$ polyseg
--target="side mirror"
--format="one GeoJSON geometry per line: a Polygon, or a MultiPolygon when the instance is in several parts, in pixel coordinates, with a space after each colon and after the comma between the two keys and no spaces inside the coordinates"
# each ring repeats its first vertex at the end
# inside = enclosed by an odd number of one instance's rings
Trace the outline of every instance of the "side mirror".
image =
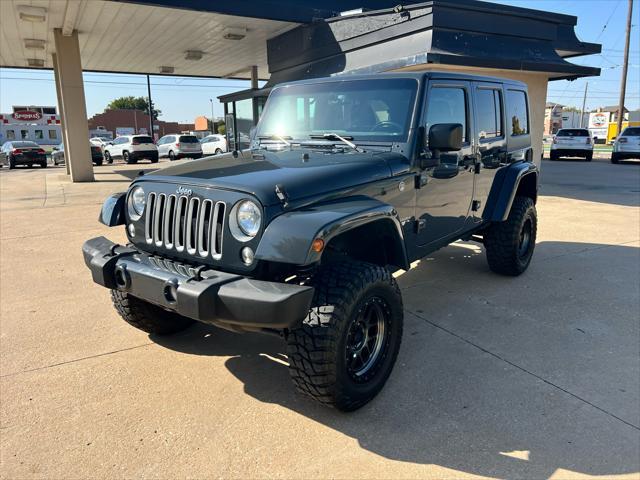
{"type": "Polygon", "coordinates": [[[459,151],[462,147],[463,129],[461,124],[452,124],[436,124],[430,127],[428,138],[428,146],[430,150],[443,152],[454,151],[459,151]]]}

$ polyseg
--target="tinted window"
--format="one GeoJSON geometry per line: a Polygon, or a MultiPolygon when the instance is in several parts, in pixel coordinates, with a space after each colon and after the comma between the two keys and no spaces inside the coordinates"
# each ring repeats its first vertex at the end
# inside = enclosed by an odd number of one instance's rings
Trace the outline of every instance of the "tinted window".
{"type": "Polygon", "coordinates": [[[28,130],[21,130],[21,138],[24,140],[28,139],[28,130]]]}
{"type": "Polygon", "coordinates": [[[179,142],[182,143],[199,143],[197,137],[189,135],[190,136],[180,136],[179,138],[179,142]]]}
{"type": "Polygon", "coordinates": [[[562,137],[589,137],[590,135],[588,130],[584,129],[564,129],[557,132],[557,136],[562,137]]]}
{"type": "MultiPolygon", "coordinates": [[[[387,142],[402,141],[407,138],[409,123],[415,102],[417,83],[414,79],[375,79],[371,80],[350,80],[293,85],[277,88],[273,90],[259,125],[257,136],[281,135],[290,136],[296,139],[308,139],[312,135],[320,135],[331,132],[351,137],[356,141],[380,141],[387,142]]],[[[235,105],[238,110],[240,106],[239,102],[235,105]]]]}
{"type": "Polygon", "coordinates": [[[514,90],[508,90],[507,96],[508,102],[508,117],[510,120],[511,127],[510,134],[513,136],[528,134],[529,132],[529,122],[527,106],[527,98],[525,92],[514,90]]]}
{"type": "Polygon", "coordinates": [[[640,136],[640,128],[635,128],[629,127],[631,128],[627,128],[623,131],[622,136],[640,136]]]}
{"type": "Polygon", "coordinates": [[[39,147],[39,145],[34,142],[29,142],[31,141],[24,142],[18,141],[16,142],[12,142],[13,149],[14,148],[26,148],[39,147]]]}
{"type": "Polygon", "coordinates": [[[432,89],[427,106],[427,123],[426,127],[428,132],[430,127],[436,124],[447,123],[460,123],[463,127],[463,141],[467,142],[467,119],[466,96],[465,90],[461,88],[445,87],[436,87],[432,89]]]}
{"type": "Polygon", "coordinates": [[[37,139],[44,139],[43,130],[35,130],[34,132],[36,140],[37,139]]]}
{"type": "Polygon", "coordinates": [[[477,130],[480,138],[490,139],[502,136],[502,120],[501,93],[499,90],[491,89],[478,89],[476,96],[477,113],[478,123],[477,130]]]}
{"type": "Polygon", "coordinates": [[[153,142],[152,138],[148,136],[137,136],[139,137],[134,137],[134,139],[137,143],[142,144],[152,144],[153,142]]]}
{"type": "Polygon", "coordinates": [[[49,129],[48,134],[49,139],[57,139],[57,131],[55,130],[50,130],[49,129]]]}

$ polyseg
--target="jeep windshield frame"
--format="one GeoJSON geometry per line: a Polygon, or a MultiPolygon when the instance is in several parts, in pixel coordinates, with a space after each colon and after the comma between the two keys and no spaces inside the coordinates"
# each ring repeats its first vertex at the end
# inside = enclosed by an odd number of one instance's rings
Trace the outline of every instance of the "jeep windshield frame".
{"type": "Polygon", "coordinates": [[[289,84],[276,87],[272,90],[256,130],[256,137],[265,139],[283,137],[293,143],[307,143],[324,136],[329,142],[334,143],[329,134],[336,134],[357,144],[383,143],[388,145],[409,142],[420,84],[417,78],[407,77],[382,77],[378,78],[355,79],[289,84]]]}

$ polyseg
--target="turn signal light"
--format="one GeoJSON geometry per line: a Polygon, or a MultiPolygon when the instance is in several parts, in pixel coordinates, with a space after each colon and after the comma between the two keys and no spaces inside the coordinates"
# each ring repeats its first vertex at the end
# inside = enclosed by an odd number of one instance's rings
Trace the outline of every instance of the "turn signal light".
{"type": "Polygon", "coordinates": [[[312,243],[312,248],[314,252],[320,253],[324,249],[325,243],[321,238],[316,238],[312,243]]]}

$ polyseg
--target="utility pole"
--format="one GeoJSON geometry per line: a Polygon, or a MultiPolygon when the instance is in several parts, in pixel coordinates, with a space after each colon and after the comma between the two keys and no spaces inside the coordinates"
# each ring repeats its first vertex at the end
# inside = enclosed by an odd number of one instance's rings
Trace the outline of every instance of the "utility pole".
{"type": "Polygon", "coordinates": [[[630,39],[633,4],[633,0],[628,0],[628,13],[626,29],[626,36],[623,68],[621,82],[620,98],[618,112],[616,138],[621,134],[622,125],[624,114],[624,107],[626,92],[626,86],[628,66],[629,57],[630,39]]]}
{"type": "Polygon", "coordinates": [[[580,117],[579,128],[583,128],[583,124],[584,112],[586,107],[586,103],[588,87],[588,82],[586,82],[584,95],[582,109],[580,113],[580,117]]]}
{"type": "Polygon", "coordinates": [[[146,78],[147,76],[148,98],[148,104],[149,126],[149,130],[150,128],[149,135],[150,135],[153,140],[154,138],[154,134],[153,125],[154,127],[153,118],[153,112],[151,94],[150,81],[150,77],[147,73],[146,78]]]}
{"type": "Polygon", "coordinates": [[[214,108],[213,99],[210,98],[211,110],[211,133],[214,134],[214,108]]]}

